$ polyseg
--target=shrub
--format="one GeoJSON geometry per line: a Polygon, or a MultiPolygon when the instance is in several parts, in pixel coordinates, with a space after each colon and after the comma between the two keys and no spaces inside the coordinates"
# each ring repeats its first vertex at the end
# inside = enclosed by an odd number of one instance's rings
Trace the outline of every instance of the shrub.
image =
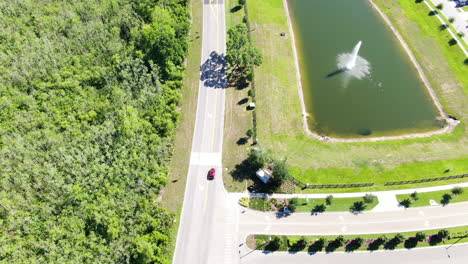
{"type": "Polygon", "coordinates": [[[436,8],[440,10],[444,9],[443,8],[443,4],[441,3],[437,5],[436,8]]]}
{"type": "Polygon", "coordinates": [[[412,202],[410,199],[404,199],[404,200],[400,202],[400,205],[406,208],[410,207],[410,206],[412,202]]]}
{"type": "Polygon", "coordinates": [[[416,191],[414,192],[410,195],[410,196],[413,201],[417,201],[419,199],[419,195],[416,191]]]}
{"type": "Polygon", "coordinates": [[[376,197],[377,196],[375,196],[371,194],[366,194],[363,198],[363,199],[366,204],[370,204],[374,202],[376,197]]]}
{"type": "Polygon", "coordinates": [[[456,186],[458,187],[454,187],[451,191],[453,195],[458,195],[462,194],[464,190],[463,189],[463,188],[456,186]]]}
{"type": "Polygon", "coordinates": [[[358,213],[364,210],[366,206],[365,205],[363,201],[357,201],[355,202],[354,202],[350,209],[352,213],[358,213]]]}
{"type": "Polygon", "coordinates": [[[252,128],[251,128],[247,130],[246,134],[250,139],[252,137],[254,133],[252,128]]]}
{"type": "Polygon", "coordinates": [[[426,234],[422,232],[417,232],[415,235],[416,240],[420,242],[424,241],[426,238],[426,234]]]}
{"type": "Polygon", "coordinates": [[[250,97],[254,97],[255,95],[255,93],[253,89],[250,89],[248,92],[248,96],[250,97]]]}
{"type": "Polygon", "coordinates": [[[333,201],[333,197],[334,198],[332,195],[328,195],[325,200],[327,206],[331,206],[333,201]]]}
{"type": "Polygon", "coordinates": [[[397,244],[399,244],[405,240],[405,238],[401,233],[397,233],[393,239],[394,239],[397,244]]]}
{"type": "Polygon", "coordinates": [[[294,212],[296,210],[299,203],[299,199],[297,198],[292,198],[289,202],[288,206],[290,209],[290,210],[294,212]]]}
{"type": "Polygon", "coordinates": [[[451,23],[454,23],[455,19],[454,17],[451,17],[447,20],[451,23]]]}
{"type": "Polygon", "coordinates": [[[246,4],[246,0],[240,0],[238,1],[239,5],[244,6],[246,4]]]}
{"type": "Polygon", "coordinates": [[[320,238],[317,240],[309,246],[309,252],[317,252],[322,250],[327,242],[328,241],[324,238],[320,238]]]}
{"type": "Polygon", "coordinates": [[[452,198],[453,197],[449,194],[447,193],[442,196],[442,200],[440,201],[442,205],[446,205],[450,203],[450,201],[452,198]]]}
{"type": "Polygon", "coordinates": [[[449,234],[450,234],[448,230],[443,229],[441,230],[437,233],[437,235],[438,237],[443,240],[447,238],[448,238],[449,234]]]}
{"type": "Polygon", "coordinates": [[[364,240],[362,238],[358,237],[356,238],[351,240],[350,239],[346,245],[345,250],[348,251],[353,251],[361,247],[363,243],[364,240]]]}
{"type": "Polygon", "coordinates": [[[279,249],[281,245],[281,239],[279,237],[275,236],[265,247],[265,250],[270,251],[275,251],[279,249]]]}

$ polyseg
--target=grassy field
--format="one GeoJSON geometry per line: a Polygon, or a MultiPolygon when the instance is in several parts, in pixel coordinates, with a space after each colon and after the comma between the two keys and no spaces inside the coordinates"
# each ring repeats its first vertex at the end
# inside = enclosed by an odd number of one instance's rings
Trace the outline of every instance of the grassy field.
{"type": "MultiPolygon", "coordinates": [[[[303,132],[300,106],[290,34],[285,37],[279,36],[280,32],[289,32],[287,20],[282,0],[267,0],[263,1],[249,1],[248,8],[253,40],[263,53],[264,59],[263,63],[256,71],[255,75],[257,106],[257,125],[259,142],[264,147],[270,149],[276,158],[286,158],[292,169],[292,175],[304,183],[321,184],[375,182],[374,187],[362,189],[333,189],[333,192],[363,191],[393,189],[399,187],[382,185],[388,181],[393,181],[448,176],[444,171],[450,169],[449,175],[468,173],[468,160],[467,133],[464,123],[468,122],[468,109],[466,92],[468,85],[468,65],[463,64],[464,56],[458,47],[449,45],[448,32],[439,30],[437,18],[428,16],[428,8],[411,1],[388,0],[376,2],[390,18],[403,36],[420,62],[446,111],[462,121],[454,133],[427,138],[367,143],[336,143],[322,142],[309,137],[303,132]]],[[[418,184],[417,186],[439,185],[463,181],[463,180],[418,184]]],[[[231,171],[242,159],[235,158],[237,163],[230,161],[224,164],[231,171]]],[[[225,154],[234,156],[239,154],[226,150],[225,154]]],[[[403,185],[399,188],[411,188],[415,185],[403,185]]],[[[321,192],[309,189],[302,192],[321,192]]]]}
{"type": "MultiPolygon", "coordinates": [[[[425,240],[417,243],[418,244],[412,244],[406,241],[398,245],[393,249],[398,249],[420,247],[427,247],[439,245],[450,245],[456,243],[463,243],[468,242],[468,226],[463,226],[461,227],[450,228],[444,229],[450,232],[450,238],[435,244],[430,243],[428,239],[430,235],[434,235],[438,233],[439,229],[422,231],[427,236],[425,240]]],[[[384,234],[374,234],[352,235],[345,235],[343,236],[345,240],[351,240],[360,237],[365,241],[362,246],[354,250],[347,250],[350,251],[364,251],[369,250],[366,244],[367,240],[374,240],[384,235],[389,239],[393,238],[398,233],[388,233],[384,234]]],[[[269,235],[250,235],[247,239],[248,243],[247,244],[251,249],[264,250],[266,245],[269,241],[269,235]]],[[[285,251],[289,250],[287,241],[289,240],[289,244],[293,244],[301,238],[301,236],[278,236],[281,242],[278,251],[285,251]]],[[[307,243],[306,247],[299,251],[313,251],[309,248],[312,243],[320,238],[324,238],[328,241],[334,240],[337,236],[302,236],[306,239],[307,243]]],[[[417,231],[401,233],[406,239],[414,237],[417,231]]],[[[333,251],[347,251],[343,245],[342,247],[337,248],[333,251]]],[[[378,249],[384,249],[381,245],[378,249]]],[[[273,239],[276,236],[272,236],[273,239]]]]}
{"type": "MultiPolygon", "coordinates": [[[[168,182],[162,194],[162,205],[167,208],[175,214],[179,222],[183,201],[191,149],[197,103],[199,76],[200,78],[199,70],[201,59],[201,47],[202,17],[203,13],[201,1],[196,1],[192,0],[192,26],[189,38],[191,40],[186,63],[186,70],[184,82],[181,92],[181,97],[180,110],[182,114],[180,120],[177,130],[175,140],[173,157],[169,169],[169,177],[168,182]]],[[[172,252],[174,251],[178,228],[178,222],[174,225],[171,238],[172,244],[172,252]]]]}
{"type": "MultiPolygon", "coordinates": [[[[430,204],[429,200],[433,200],[440,204],[442,204],[443,195],[446,194],[452,194],[451,190],[447,190],[443,191],[430,192],[422,193],[418,193],[418,194],[419,199],[410,203],[408,207],[429,206],[430,204]]],[[[450,203],[461,202],[468,201],[468,188],[463,188],[463,193],[458,195],[452,195],[452,200],[451,198],[450,203]]],[[[404,195],[397,195],[397,199],[400,203],[401,202],[407,199],[411,199],[410,194],[406,194],[404,195]]]]}

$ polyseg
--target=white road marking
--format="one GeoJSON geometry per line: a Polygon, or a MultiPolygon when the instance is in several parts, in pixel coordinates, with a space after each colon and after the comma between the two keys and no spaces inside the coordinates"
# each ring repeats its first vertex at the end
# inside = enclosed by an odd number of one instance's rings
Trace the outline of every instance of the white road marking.
{"type": "Polygon", "coordinates": [[[220,152],[192,152],[191,154],[190,161],[190,165],[202,165],[206,166],[219,167],[221,166],[221,162],[222,156],[220,152]]]}
{"type": "Polygon", "coordinates": [[[342,226],[341,231],[342,233],[346,233],[348,229],[347,226],[342,226]]]}

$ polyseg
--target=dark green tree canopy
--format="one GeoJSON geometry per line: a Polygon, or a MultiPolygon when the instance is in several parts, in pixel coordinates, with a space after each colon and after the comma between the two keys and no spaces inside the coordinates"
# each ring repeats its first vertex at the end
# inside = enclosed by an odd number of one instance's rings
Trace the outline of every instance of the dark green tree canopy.
{"type": "Polygon", "coordinates": [[[184,57],[187,49],[187,34],[189,26],[188,0],[71,0],[0,1],[0,203],[10,210],[0,209],[0,262],[17,263],[169,263],[168,246],[170,242],[169,233],[173,223],[174,216],[154,202],[167,180],[167,163],[171,158],[173,136],[179,115],[177,111],[184,57]]]}

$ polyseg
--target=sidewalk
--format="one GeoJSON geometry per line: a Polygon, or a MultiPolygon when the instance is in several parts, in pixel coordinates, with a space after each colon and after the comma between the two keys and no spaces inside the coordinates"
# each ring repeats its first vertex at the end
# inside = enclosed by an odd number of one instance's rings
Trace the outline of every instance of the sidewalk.
{"type": "MultiPolygon", "coordinates": [[[[465,27],[468,25],[467,20],[467,12],[463,11],[462,12],[456,11],[462,8],[455,8],[455,3],[447,0],[427,0],[423,2],[433,11],[437,12],[436,16],[440,20],[441,24],[447,24],[441,17],[441,13],[447,20],[451,17],[454,17],[455,19],[454,23],[452,24],[454,28],[460,32],[464,33],[463,41],[464,39],[465,44],[468,44],[468,29],[465,27]],[[431,2],[434,5],[443,4],[443,10],[435,10],[427,1],[431,2]]],[[[452,36],[452,37],[458,41],[460,41],[460,37],[458,36],[458,32],[453,32],[451,28],[446,29],[452,36]]],[[[468,58],[468,52],[463,45],[459,44],[459,46],[468,58]]]]}
{"type": "Polygon", "coordinates": [[[466,27],[468,24],[467,22],[468,18],[468,12],[464,11],[462,7],[456,8],[456,3],[452,1],[446,0],[430,0],[435,6],[439,4],[443,4],[443,8],[442,10],[438,10],[438,12],[443,14],[447,20],[451,17],[455,18],[455,20],[453,24],[452,22],[453,27],[458,31],[454,33],[462,32],[465,34],[463,38],[466,44],[467,43],[468,45],[468,30],[466,27]]]}
{"type": "Polygon", "coordinates": [[[242,193],[230,193],[230,195],[235,196],[239,199],[243,197],[260,197],[280,199],[303,198],[325,198],[329,195],[331,195],[335,198],[343,198],[362,197],[368,194],[376,195],[379,200],[379,204],[371,211],[391,211],[404,210],[404,208],[399,205],[395,195],[406,194],[410,194],[415,192],[415,191],[419,193],[430,192],[445,190],[449,190],[455,187],[468,187],[468,182],[462,183],[454,184],[420,188],[405,189],[385,191],[367,192],[339,193],[331,193],[309,194],[280,194],[250,193],[246,192],[242,193]]]}

